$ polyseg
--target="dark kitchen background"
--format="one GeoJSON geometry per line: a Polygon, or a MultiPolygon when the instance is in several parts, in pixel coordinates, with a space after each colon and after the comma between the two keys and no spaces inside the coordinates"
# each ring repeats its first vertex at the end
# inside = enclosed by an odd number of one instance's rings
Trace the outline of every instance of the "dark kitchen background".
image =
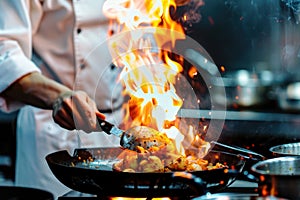
{"type": "MultiPolygon", "coordinates": [[[[206,0],[204,5],[199,6],[199,1],[193,1],[188,5],[180,7],[176,13],[177,18],[185,26],[186,34],[200,43],[209,54],[224,77],[228,110],[223,131],[219,140],[225,143],[245,147],[263,154],[268,154],[268,148],[278,144],[300,141],[300,83],[300,72],[299,68],[300,60],[300,1],[286,0],[206,0]],[[226,80],[229,80],[228,86],[226,80]]],[[[0,113],[0,184],[6,180],[14,180],[15,138],[14,128],[17,112],[9,114],[0,113]]]]}
{"type": "Polygon", "coordinates": [[[209,54],[218,68],[223,78],[226,93],[227,109],[225,124],[219,141],[245,147],[268,156],[270,147],[279,144],[300,141],[300,72],[299,68],[300,60],[300,0],[208,0],[204,5],[198,6],[200,1],[195,1],[190,5],[180,8],[177,13],[178,18],[186,28],[186,33],[201,44],[209,54]]]}
{"type": "MultiPolygon", "coordinates": [[[[224,65],[227,70],[246,69],[252,72],[258,72],[264,70],[270,70],[273,72],[279,72],[284,73],[276,75],[283,75],[286,73],[294,73],[298,71],[294,68],[299,64],[298,57],[290,57],[291,61],[282,60],[283,54],[290,50],[285,45],[292,45],[298,49],[300,42],[299,29],[297,16],[287,4],[288,0],[248,0],[244,1],[234,0],[213,0],[209,1],[205,1],[205,5],[198,7],[197,16],[193,16],[193,12],[186,22],[182,21],[186,28],[187,34],[199,42],[208,52],[218,66],[224,65]]],[[[179,16],[186,12],[189,16],[189,10],[193,9],[193,6],[179,8],[179,16]]]]}

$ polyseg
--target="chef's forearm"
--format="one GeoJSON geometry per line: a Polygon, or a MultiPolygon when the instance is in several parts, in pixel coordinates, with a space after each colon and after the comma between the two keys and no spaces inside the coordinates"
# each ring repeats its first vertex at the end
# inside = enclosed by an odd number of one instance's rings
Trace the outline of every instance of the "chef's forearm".
{"type": "Polygon", "coordinates": [[[16,81],[1,94],[4,97],[12,100],[17,101],[37,107],[45,109],[52,109],[53,104],[55,101],[61,94],[72,90],[48,78],[37,72],[35,72],[26,75],[18,80],[16,81]]]}

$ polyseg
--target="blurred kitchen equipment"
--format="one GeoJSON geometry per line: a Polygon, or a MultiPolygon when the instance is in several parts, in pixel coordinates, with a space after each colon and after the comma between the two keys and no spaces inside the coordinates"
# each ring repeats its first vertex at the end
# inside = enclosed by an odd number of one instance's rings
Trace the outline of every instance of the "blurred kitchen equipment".
{"type": "Polygon", "coordinates": [[[300,157],[292,157],[288,156],[286,157],[281,157],[264,160],[259,162],[255,164],[251,167],[252,172],[259,178],[259,187],[262,192],[266,195],[272,195],[286,198],[291,199],[300,199],[300,157]]]}
{"type": "MultiPolygon", "coordinates": [[[[218,99],[215,100],[220,103],[225,99],[228,106],[236,106],[234,105],[245,107],[256,106],[266,104],[268,99],[268,93],[272,87],[273,81],[274,79],[272,71],[262,71],[257,73],[253,73],[249,71],[244,69],[240,69],[240,70],[228,72],[229,73],[224,74],[223,79],[224,84],[226,93],[226,97],[215,95],[218,99]]],[[[215,86],[216,92],[221,88],[217,81],[214,82],[215,86]]]]}
{"type": "Polygon", "coordinates": [[[300,82],[291,82],[293,83],[289,83],[285,86],[278,88],[278,101],[279,107],[283,110],[291,112],[296,112],[300,111],[300,82]]]}
{"type": "Polygon", "coordinates": [[[270,148],[270,152],[275,156],[277,157],[284,156],[300,156],[300,143],[298,142],[296,143],[291,143],[279,145],[274,146],[270,148]]]}

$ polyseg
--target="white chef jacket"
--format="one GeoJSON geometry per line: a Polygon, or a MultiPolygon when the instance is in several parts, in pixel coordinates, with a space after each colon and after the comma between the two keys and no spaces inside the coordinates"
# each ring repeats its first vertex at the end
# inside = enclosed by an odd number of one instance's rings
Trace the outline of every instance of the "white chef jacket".
{"type": "MultiPolygon", "coordinates": [[[[110,114],[106,113],[107,120],[117,124],[121,122],[122,114],[120,107],[122,103],[121,87],[116,80],[120,70],[110,66],[111,60],[105,43],[108,31],[112,32],[115,30],[108,30],[108,21],[102,13],[103,0],[0,0],[0,92],[3,91],[17,79],[30,72],[37,71],[73,89],[85,90],[95,101],[100,110],[114,111],[110,114]]],[[[68,131],[55,124],[52,118],[52,111],[35,108],[31,106],[25,106],[16,101],[10,101],[0,98],[0,109],[6,111],[12,111],[20,108],[17,121],[17,141],[16,170],[15,185],[20,186],[32,187],[50,191],[56,197],[65,193],[70,190],[58,181],[51,172],[45,160],[46,155],[53,152],[66,149],[72,155],[74,148],[82,147],[119,146],[118,138],[102,133],[85,134],[80,131],[68,131]]]]}

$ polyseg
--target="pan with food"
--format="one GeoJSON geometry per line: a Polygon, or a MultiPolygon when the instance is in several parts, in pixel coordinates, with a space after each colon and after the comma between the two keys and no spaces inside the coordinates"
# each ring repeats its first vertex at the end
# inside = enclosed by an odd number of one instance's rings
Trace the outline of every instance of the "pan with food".
{"type": "MultiPolygon", "coordinates": [[[[122,196],[141,196],[150,195],[154,197],[174,195],[199,195],[200,188],[196,191],[190,186],[195,184],[194,182],[190,183],[186,181],[179,180],[175,178],[178,171],[187,171],[175,167],[175,164],[171,167],[165,166],[161,169],[150,172],[142,171],[143,172],[129,170],[121,171],[114,167],[123,161],[120,157],[125,150],[121,148],[88,148],[86,149],[76,149],[72,156],[66,151],[60,151],[52,153],[46,156],[46,160],[52,172],[57,178],[61,182],[68,187],[74,190],[86,193],[106,195],[111,196],[115,195],[122,196]]],[[[202,180],[202,191],[216,191],[221,190],[229,185],[234,181],[238,174],[242,171],[246,161],[237,155],[224,152],[214,151],[210,151],[203,159],[202,161],[206,160],[207,162],[202,169],[188,171],[193,176],[202,180]],[[220,164],[218,168],[217,163],[220,164]]],[[[150,156],[148,156],[148,167],[155,166],[155,160],[151,161],[150,156]]],[[[141,153],[135,153],[140,156],[141,153]]],[[[173,163],[167,163],[171,165],[173,163]]]]}

